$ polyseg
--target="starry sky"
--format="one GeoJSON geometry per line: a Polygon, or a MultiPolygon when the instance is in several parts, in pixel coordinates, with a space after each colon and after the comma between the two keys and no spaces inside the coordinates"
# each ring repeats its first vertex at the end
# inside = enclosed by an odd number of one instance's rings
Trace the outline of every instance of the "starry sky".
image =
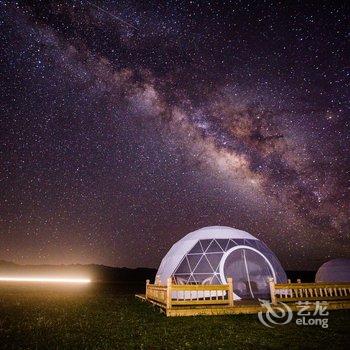
{"type": "Polygon", "coordinates": [[[269,1],[118,1],[106,0],[68,1],[0,1],[1,115],[0,159],[0,259],[26,264],[99,263],[115,266],[141,266],[156,267],[172,244],[189,232],[209,225],[226,225],[247,231],[264,241],[277,255],[285,269],[314,269],[329,258],[350,257],[350,215],[349,10],[347,2],[269,1]]]}

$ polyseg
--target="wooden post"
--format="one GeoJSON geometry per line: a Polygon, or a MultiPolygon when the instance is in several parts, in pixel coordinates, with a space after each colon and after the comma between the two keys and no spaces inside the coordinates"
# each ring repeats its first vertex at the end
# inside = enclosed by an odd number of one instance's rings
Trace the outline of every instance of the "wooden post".
{"type": "MultiPolygon", "coordinates": [[[[288,289],[286,295],[284,296],[289,297],[287,296],[292,297],[293,293],[293,290],[292,289],[288,289]]],[[[287,279],[287,283],[290,284],[291,284],[291,279],[287,279]]]]}
{"type": "Polygon", "coordinates": [[[166,310],[170,310],[171,309],[172,299],[172,293],[171,289],[172,283],[172,279],[170,276],[167,280],[167,285],[166,302],[166,310]]]}
{"type": "Polygon", "coordinates": [[[269,283],[271,299],[271,303],[273,304],[277,304],[276,300],[275,289],[275,282],[273,278],[271,277],[269,277],[268,281],[269,283]]]}
{"type": "Polygon", "coordinates": [[[148,285],[150,284],[150,280],[148,278],[146,281],[146,290],[145,295],[146,301],[148,298],[148,285]]]}
{"type": "MultiPolygon", "coordinates": [[[[302,297],[303,295],[303,290],[301,289],[296,289],[295,292],[297,297],[302,297]]],[[[301,283],[301,279],[298,278],[297,281],[298,285],[299,284],[301,283]]]]}
{"type": "Polygon", "coordinates": [[[229,306],[232,307],[233,307],[233,280],[230,276],[229,278],[228,276],[227,281],[229,287],[228,290],[228,296],[229,306]]]}

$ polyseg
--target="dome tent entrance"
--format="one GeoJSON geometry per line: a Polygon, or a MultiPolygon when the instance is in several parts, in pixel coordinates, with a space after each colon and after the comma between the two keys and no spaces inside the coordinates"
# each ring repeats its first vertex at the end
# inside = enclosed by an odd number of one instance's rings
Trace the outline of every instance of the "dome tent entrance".
{"type": "Polygon", "coordinates": [[[173,245],[160,264],[157,274],[162,283],[166,283],[167,277],[172,277],[174,282],[178,284],[221,284],[226,283],[226,277],[232,277],[234,282],[234,299],[249,298],[263,298],[269,296],[268,278],[273,277],[276,282],[281,283],[286,282],[286,274],[277,258],[265,244],[253,236],[246,232],[228,227],[213,226],[200,229],[189,234],[173,245]]]}

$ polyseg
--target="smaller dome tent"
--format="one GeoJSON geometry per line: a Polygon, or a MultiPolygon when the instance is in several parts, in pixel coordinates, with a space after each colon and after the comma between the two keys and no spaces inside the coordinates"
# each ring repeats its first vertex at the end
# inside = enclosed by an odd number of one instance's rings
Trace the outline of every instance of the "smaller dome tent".
{"type": "Polygon", "coordinates": [[[286,283],[286,275],[279,261],[270,249],[262,242],[247,232],[228,227],[218,226],[213,226],[200,229],[190,233],[174,244],[163,259],[159,267],[157,275],[163,285],[170,276],[176,284],[222,284],[227,283],[227,277],[233,277],[234,299],[265,298],[269,297],[269,291],[268,278],[272,276],[277,283],[286,283]]]}
{"type": "Polygon", "coordinates": [[[350,282],[350,259],[340,258],[342,259],[334,259],[327,262],[322,265],[318,270],[315,277],[315,282],[350,282]]]}

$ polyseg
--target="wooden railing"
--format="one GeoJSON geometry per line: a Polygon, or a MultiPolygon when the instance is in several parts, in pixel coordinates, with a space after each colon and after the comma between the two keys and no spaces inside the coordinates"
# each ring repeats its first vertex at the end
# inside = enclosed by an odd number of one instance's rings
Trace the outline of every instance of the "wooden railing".
{"type": "Polygon", "coordinates": [[[154,284],[150,284],[148,279],[146,282],[146,299],[154,301],[167,309],[171,309],[172,307],[185,306],[206,306],[210,305],[233,306],[233,287],[232,278],[228,278],[228,284],[212,285],[191,284],[185,285],[173,284],[171,277],[167,281],[167,285],[154,284]]]}
{"type": "Polygon", "coordinates": [[[146,282],[146,299],[149,299],[155,301],[160,304],[166,306],[167,304],[167,286],[158,285],[149,283],[149,279],[146,282]]]}
{"type": "Polygon", "coordinates": [[[299,279],[297,283],[276,284],[271,278],[269,281],[270,287],[271,299],[272,303],[276,303],[279,301],[287,302],[306,301],[333,301],[350,300],[350,283],[301,283],[299,279]]]}

